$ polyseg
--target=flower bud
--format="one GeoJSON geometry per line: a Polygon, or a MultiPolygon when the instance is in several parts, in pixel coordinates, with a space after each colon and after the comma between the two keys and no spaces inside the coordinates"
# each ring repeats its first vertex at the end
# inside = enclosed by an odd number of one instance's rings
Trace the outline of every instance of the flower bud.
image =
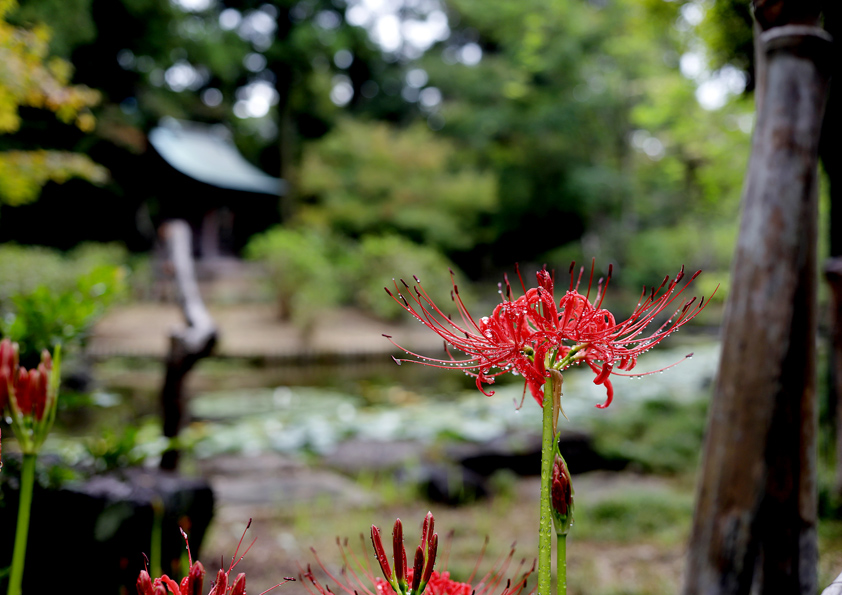
{"type": "Polygon", "coordinates": [[[137,589],[138,595],[153,595],[153,588],[152,581],[150,576],[146,570],[141,570],[137,580],[137,589]]]}
{"type": "Polygon", "coordinates": [[[4,410],[11,390],[14,390],[15,374],[18,368],[18,345],[12,342],[8,339],[3,339],[0,343],[0,414],[4,410]]]}
{"type": "Polygon", "coordinates": [[[230,592],[230,595],[245,595],[246,577],[245,573],[240,573],[236,578],[230,592]]]}
{"type": "Polygon", "coordinates": [[[557,451],[555,457],[551,482],[551,493],[552,511],[557,535],[566,535],[573,523],[573,490],[568,469],[565,460],[557,451]]]}
{"type": "Polygon", "coordinates": [[[226,595],[228,588],[228,575],[223,569],[219,569],[216,581],[213,587],[209,593],[209,595],[226,595]]]}
{"type": "Polygon", "coordinates": [[[36,368],[28,370],[18,365],[18,346],[4,339],[0,344],[0,405],[7,406],[8,413],[12,420],[11,424],[24,454],[36,454],[49,433],[56,415],[58,378],[60,373],[60,346],[56,346],[56,364],[46,350],[42,352],[41,361],[36,368]]]}
{"type": "Polygon", "coordinates": [[[375,556],[380,566],[384,576],[387,581],[394,586],[394,582],[390,565],[382,543],[381,534],[379,528],[372,524],[371,531],[371,536],[372,542],[375,552],[375,556]]]}
{"type": "Polygon", "coordinates": [[[202,591],[205,572],[203,565],[198,560],[191,566],[187,576],[183,578],[180,587],[181,595],[201,595],[202,591]]]}

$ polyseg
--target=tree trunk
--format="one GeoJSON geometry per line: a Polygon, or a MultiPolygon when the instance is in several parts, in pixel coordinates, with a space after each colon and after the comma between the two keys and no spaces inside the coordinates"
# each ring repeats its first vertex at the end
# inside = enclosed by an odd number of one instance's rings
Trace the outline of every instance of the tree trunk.
{"type": "Polygon", "coordinates": [[[763,72],[758,73],[758,116],[743,197],[741,229],[732,271],[732,289],[728,299],[719,372],[714,391],[683,592],[687,595],[769,593],[817,593],[817,544],[815,350],[816,319],[817,149],[827,87],[827,66],[821,58],[830,54],[829,37],[822,29],[808,25],[779,26],[774,17],[787,16],[786,10],[764,14],[775,1],[757,7],[757,19],[764,31],[759,38],[763,72]]]}
{"type": "MultiPolygon", "coordinates": [[[[177,298],[186,322],[186,328],[175,330],[170,334],[170,349],[167,356],[165,378],[161,393],[161,400],[163,412],[163,432],[165,437],[173,439],[177,437],[182,425],[184,414],[184,381],[186,376],[199,359],[209,356],[217,340],[217,329],[201,298],[193,264],[191,232],[188,224],[182,220],[170,220],[161,225],[159,234],[165,244],[175,281],[177,298]]],[[[171,447],[162,454],[161,469],[173,470],[177,467],[179,452],[178,447],[171,447]]]]}

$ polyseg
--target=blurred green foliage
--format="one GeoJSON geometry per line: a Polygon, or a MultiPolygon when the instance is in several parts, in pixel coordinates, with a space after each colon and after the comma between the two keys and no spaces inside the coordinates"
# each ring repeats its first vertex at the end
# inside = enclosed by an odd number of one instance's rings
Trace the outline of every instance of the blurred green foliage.
{"type": "MultiPolygon", "coordinates": [[[[110,159],[119,153],[103,149],[104,140],[139,151],[137,139],[163,115],[203,121],[229,121],[241,150],[271,172],[287,177],[292,191],[282,199],[284,223],[302,233],[360,241],[363,236],[398,235],[452,258],[473,280],[516,262],[546,262],[561,269],[570,253],[613,263],[626,272],[616,280],[634,289],[680,267],[705,269],[709,277],[725,278],[735,235],[740,186],[749,149],[752,105],[733,96],[719,109],[705,110],[696,99],[701,79],[682,74],[679,64],[687,54],[698,54],[709,68],[736,63],[746,43],[746,10],[736,1],[609,0],[605,2],[558,2],[542,0],[490,4],[479,0],[451,0],[443,6],[449,32],[424,51],[402,53],[410,46],[384,51],[352,12],[361,6],[319,0],[268,3],[248,0],[220,0],[198,8],[165,0],[22,0],[16,24],[45,20],[54,27],[53,49],[77,63],[76,80],[102,89],[105,99],[98,150],[110,159]],[[259,84],[272,111],[249,117],[236,108],[259,84]],[[341,102],[333,92],[341,87],[351,94],[341,102]],[[192,81],[176,84],[178,71],[192,81]],[[700,13],[699,21],[686,18],[693,10],[700,13]]],[[[316,273],[311,265],[309,276],[324,290],[299,298],[303,305],[342,303],[352,294],[342,273],[316,273]]],[[[137,193],[136,169],[127,162],[111,169],[127,174],[114,182],[124,197],[137,193]]],[[[433,14],[420,3],[405,3],[398,17],[408,25],[421,23],[433,14]]],[[[320,246],[302,248],[303,265],[325,261],[320,246]]],[[[345,253],[345,248],[327,248],[331,260],[345,253]]]]}
{"type": "Polygon", "coordinates": [[[670,543],[680,543],[685,540],[690,527],[693,511],[693,497],[691,492],[673,490],[666,486],[653,488],[637,487],[631,478],[625,477],[629,484],[622,492],[606,497],[595,497],[576,502],[575,523],[575,538],[606,541],[637,542],[645,535],[646,539],[670,543]]]}
{"type": "Polygon", "coordinates": [[[279,316],[286,320],[293,319],[304,328],[312,326],[317,315],[326,308],[334,307],[341,301],[343,294],[342,282],[332,256],[340,251],[332,245],[329,236],[310,230],[299,230],[284,228],[274,228],[252,238],[245,251],[247,257],[262,262],[268,272],[268,278],[277,299],[279,316]]]}
{"type": "Polygon", "coordinates": [[[436,136],[422,123],[403,129],[386,124],[342,119],[332,132],[306,149],[300,173],[301,193],[315,197],[314,203],[302,205],[300,213],[301,220],[313,226],[324,226],[350,237],[357,237],[367,234],[397,233],[416,242],[448,252],[470,249],[493,238],[483,223],[497,205],[496,178],[489,172],[478,172],[458,154],[454,144],[436,136]]]}
{"type": "MultiPolygon", "coordinates": [[[[402,276],[412,286],[414,276],[423,281],[425,289],[434,302],[441,307],[449,306],[451,285],[448,276],[448,270],[458,271],[454,264],[440,253],[429,246],[416,244],[396,235],[364,236],[357,249],[357,257],[349,276],[349,283],[353,290],[353,303],[383,319],[404,319],[404,309],[385,294],[384,287],[388,287],[394,293],[395,279],[400,291],[405,289],[399,280],[402,276]]],[[[460,294],[471,302],[471,293],[466,285],[460,288],[460,294]]],[[[465,279],[464,275],[459,274],[458,278],[465,279]]]]}
{"type": "MultiPolygon", "coordinates": [[[[39,25],[30,29],[12,26],[7,21],[7,15],[17,7],[15,0],[0,0],[0,134],[16,133],[21,127],[20,107],[31,107],[52,111],[65,124],[74,124],[82,131],[89,132],[93,130],[95,121],[89,108],[99,101],[100,96],[98,92],[83,85],[69,85],[73,67],[64,60],[48,57],[49,33],[45,26],[39,25]]],[[[29,150],[0,150],[0,204],[18,205],[36,200],[42,186],[50,180],[61,183],[72,177],[81,177],[97,183],[106,182],[108,172],[85,155],[63,151],[29,150]]]]}
{"type": "Polygon", "coordinates": [[[83,245],[66,255],[45,248],[2,245],[0,249],[0,333],[21,345],[21,362],[30,365],[38,359],[41,350],[54,348],[60,342],[65,350],[81,347],[91,327],[107,306],[123,295],[126,289],[126,269],[121,263],[125,261],[125,250],[117,245],[83,245]]]}
{"type": "Polygon", "coordinates": [[[90,437],[85,441],[85,448],[96,472],[105,472],[139,465],[143,463],[146,458],[146,453],[138,447],[138,426],[128,425],[118,430],[107,428],[103,429],[98,435],[90,437]]]}
{"type": "Polygon", "coordinates": [[[673,398],[660,400],[646,401],[639,406],[626,411],[622,417],[604,416],[595,419],[591,427],[595,440],[594,447],[604,457],[614,460],[627,461],[632,468],[639,471],[667,474],[693,473],[698,465],[707,419],[707,402],[703,400],[688,402],[677,401],[673,398]]]}
{"type": "Polygon", "coordinates": [[[396,235],[365,235],[358,242],[335,234],[318,233],[312,229],[292,229],[278,227],[254,237],[245,250],[248,257],[262,263],[268,274],[268,279],[278,303],[280,318],[292,321],[304,329],[309,328],[323,309],[350,303],[369,313],[384,319],[398,318],[404,310],[384,293],[384,287],[393,287],[393,275],[402,275],[411,281],[412,276],[435,280],[429,292],[438,304],[450,303],[450,284],[446,282],[448,269],[455,270],[455,265],[434,248],[417,244],[396,235]]]}

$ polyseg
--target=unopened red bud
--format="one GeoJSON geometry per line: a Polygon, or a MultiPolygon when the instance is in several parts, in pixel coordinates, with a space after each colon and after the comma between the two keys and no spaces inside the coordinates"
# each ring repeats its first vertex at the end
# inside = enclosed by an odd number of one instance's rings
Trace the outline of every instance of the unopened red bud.
{"type": "Polygon", "coordinates": [[[380,530],[376,526],[372,525],[371,530],[371,536],[372,542],[375,552],[375,556],[380,566],[386,580],[391,584],[393,580],[392,573],[382,542],[380,530]]]}
{"type": "Polygon", "coordinates": [[[35,419],[40,422],[43,417],[47,399],[47,395],[49,380],[49,373],[42,362],[38,368],[30,373],[31,384],[30,389],[31,401],[35,419]]]}
{"type": "Polygon", "coordinates": [[[568,468],[563,458],[557,453],[554,462],[551,484],[551,498],[554,522],[557,534],[562,535],[566,535],[573,523],[573,491],[568,468]]]}
{"type": "Polygon", "coordinates": [[[229,595],[245,595],[246,591],[245,589],[246,585],[246,577],[245,573],[240,573],[236,578],[229,595]]]}
{"type": "Polygon", "coordinates": [[[396,521],[393,530],[393,557],[395,568],[395,579],[404,591],[406,584],[406,553],[403,543],[402,524],[399,518],[396,521]]]}
{"type": "Polygon", "coordinates": [[[417,595],[419,592],[419,588],[421,585],[425,559],[424,551],[420,545],[419,545],[416,550],[414,561],[412,582],[411,589],[411,593],[417,595]]]}
{"type": "Polygon", "coordinates": [[[426,563],[424,571],[424,575],[422,578],[422,589],[430,580],[434,567],[437,554],[438,536],[435,532],[431,538],[428,547],[426,563]]]}
{"type": "Polygon", "coordinates": [[[31,385],[30,371],[23,368],[20,368],[16,384],[14,390],[14,394],[18,408],[23,415],[30,415],[32,410],[32,401],[30,393],[30,383],[31,385]]]}
{"type": "Polygon", "coordinates": [[[182,579],[181,586],[181,595],[201,595],[203,587],[203,583],[205,574],[205,570],[201,562],[196,561],[191,567],[187,576],[182,579]]]}
{"type": "Polygon", "coordinates": [[[0,343],[0,415],[8,402],[9,390],[14,390],[14,374],[17,368],[17,344],[13,344],[9,339],[3,339],[0,343]]]}
{"type": "Polygon", "coordinates": [[[153,595],[153,588],[152,581],[150,576],[146,570],[141,570],[137,580],[137,589],[138,595],[153,595]]]}
{"type": "Polygon", "coordinates": [[[41,364],[43,364],[47,370],[52,370],[52,357],[48,350],[44,349],[41,354],[41,364]]]}
{"type": "Polygon", "coordinates": [[[208,595],[226,595],[228,588],[228,577],[226,573],[221,569],[218,572],[215,584],[211,590],[208,595]]]}
{"type": "Polygon", "coordinates": [[[422,530],[421,547],[426,549],[430,538],[433,532],[434,524],[434,519],[432,513],[428,511],[428,512],[424,519],[422,526],[422,530]]]}

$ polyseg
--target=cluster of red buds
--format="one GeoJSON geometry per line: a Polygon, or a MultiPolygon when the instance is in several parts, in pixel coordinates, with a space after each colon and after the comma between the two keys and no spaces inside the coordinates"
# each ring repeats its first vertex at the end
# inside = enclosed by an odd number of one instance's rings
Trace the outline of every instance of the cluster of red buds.
{"type": "Polygon", "coordinates": [[[371,531],[371,536],[376,558],[386,580],[391,586],[394,592],[400,595],[420,595],[426,587],[432,575],[436,557],[438,544],[438,534],[434,532],[434,519],[432,513],[428,512],[423,522],[422,528],[421,543],[416,549],[413,567],[408,569],[406,552],[403,542],[403,530],[400,518],[395,521],[392,535],[393,539],[393,551],[394,573],[390,565],[382,543],[380,530],[372,524],[371,531]]]}
{"type": "Polygon", "coordinates": [[[51,428],[55,417],[59,382],[60,352],[57,346],[55,361],[45,349],[42,353],[40,362],[37,367],[29,370],[19,365],[19,345],[4,338],[0,343],[0,410],[8,410],[14,432],[23,454],[35,454],[39,451],[51,428]]]}
{"type": "MultiPolygon", "coordinates": [[[[165,574],[158,578],[152,579],[147,570],[141,570],[137,582],[137,589],[138,595],[167,595],[168,591],[173,595],[201,595],[206,572],[200,561],[193,562],[186,533],[181,531],[188,553],[189,572],[179,584],[165,574]]],[[[208,595],[246,595],[246,573],[239,573],[231,584],[230,575],[233,570],[245,556],[252,547],[254,540],[239,558],[237,556],[246,533],[251,524],[251,518],[238,544],[231,562],[227,570],[220,569],[208,595]]],[[[291,577],[285,577],[283,581],[264,591],[260,595],[264,594],[287,582],[296,580],[291,577]]]]}
{"type": "Polygon", "coordinates": [[[382,542],[380,529],[373,525],[371,531],[371,539],[377,560],[385,580],[375,576],[365,556],[359,559],[348,546],[348,542],[337,539],[344,564],[342,570],[338,575],[330,572],[313,550],[317,563],[328,578],[336,583],[338,590],[320,583],[309,565],[301,574],[302,582],[310,595],[334,595],[341,592],[347,595],[419,595],[423,592],[427,595],[520,595],[535,593],[527,591],[527,580],[536,567],[526,568],[526,560],[521,561],[514,578],[506,578],[515,554],[514,545],[507,556],[476,582],[475,577],[488,543],[487,539],[473,572],[466,582],[454,581],[446,569],[434,570],[438,545],[438,536],[434,531],[433,514],[428,512],[422,525],[421,543],[416,550],[413,567],[408,567],[406,552],[403,545],[403,529],[400,519],[396,520],[393,532],[393,552],[394,570],[390,564],[382,542]]]}

